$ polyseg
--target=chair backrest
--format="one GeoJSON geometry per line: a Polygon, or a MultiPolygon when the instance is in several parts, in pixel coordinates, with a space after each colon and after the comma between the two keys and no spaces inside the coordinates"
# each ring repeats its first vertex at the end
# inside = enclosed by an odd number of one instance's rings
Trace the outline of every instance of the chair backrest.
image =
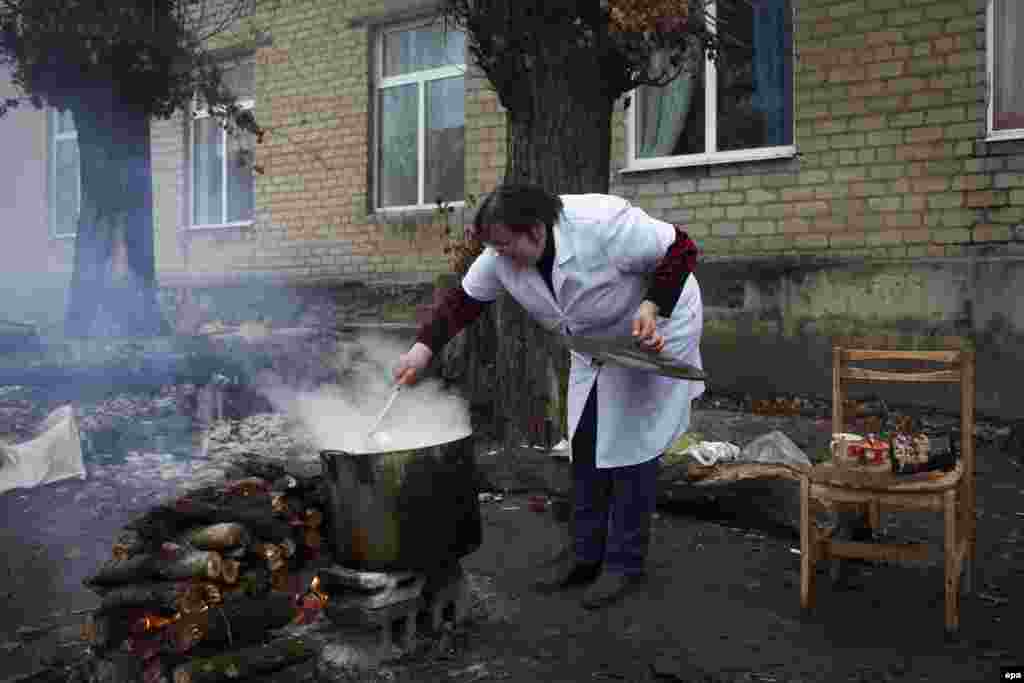
{"type": "Polygon", "coordinates": [[[843,432],[845,423],[843,414],[846,385],[850,382],[903,383],[952,383],[960,385],[961,437],[961,454],[966,476],[974,476],[975,370],[975,353],[969,341],[958,337],[946,337],[941,340],[941,346],[951,347],[943,350],[916,350],[893,348],[895,344],[885,338],[841,339],[833,349],[833,383],[832,428],[835,433],[843,432]],[[925,370],[878,370],[852,365],[859,361],[882,361],[887,360],[929,361],[938,365],[934,368],[925,370]]]}

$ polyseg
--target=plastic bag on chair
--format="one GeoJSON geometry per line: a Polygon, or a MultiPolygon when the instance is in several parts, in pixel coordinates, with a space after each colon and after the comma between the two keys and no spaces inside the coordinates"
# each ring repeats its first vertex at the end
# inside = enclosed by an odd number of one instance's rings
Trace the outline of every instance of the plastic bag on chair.
{"type": "Polygon", "coordinates": [[[781,431],[775,430],[757,438],[746,446],[741,453],[739,460],[745,462],[771,464],[811,466],[811,462],[803,451],[781,431]]]}

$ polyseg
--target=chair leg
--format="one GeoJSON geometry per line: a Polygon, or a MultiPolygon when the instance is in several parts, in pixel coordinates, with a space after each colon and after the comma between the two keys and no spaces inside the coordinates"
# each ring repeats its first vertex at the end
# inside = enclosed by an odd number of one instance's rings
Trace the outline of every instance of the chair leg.
{"type": "Polygon", "coordinates": [[[800,504],[801,571],[801,607],[805,612],[814,608],[814,581],[816,542],[810,511],[810,482],[807,476],[801,477],[800,504]]]}
{"type": "Polygon", "coordinates": [[[868,513],[867,517],[868,525],[873,532],[878,532],[881,528],[880,505],[877,501],[873,501],[868,504],[868,513]]]}
{"type": "Polygon", "coordinates": [[[972,480],[966,488],[967,493],[966,500],[960,500],[960,506],[963,517],[961,534],[966,540],[967,546],[964,558],[963,577],[963,586],[965,594],[972,594],[974,587],[975,553],[976,547],[976,520],[974,483],[972,480]]]}
{"type": "Polygon", "coordinates": [[[945,627],[947,634],[954,634],[959,629],[959,610],[960,576],[959,568],[956,559],[958,542],[956,491],[947,491],[944,495],[944,511],[945,531],[944,535],[945,557],[945,627]]]}

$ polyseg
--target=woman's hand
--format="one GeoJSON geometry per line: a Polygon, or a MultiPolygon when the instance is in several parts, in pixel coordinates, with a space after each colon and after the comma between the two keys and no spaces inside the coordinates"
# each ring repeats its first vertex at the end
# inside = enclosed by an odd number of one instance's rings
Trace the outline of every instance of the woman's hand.
{"type": "Polygon", "coordinates": [[[657,353],[663,349],[665,344],[665,337],[658,333],[656,320],[659,308],[653,302],[646,300],[641,303],[633,323],[633,336],[645,350],[657,353]]]}
{"type": "Polygon", "coordinates": [[[420,376],[430,364],[433,354],[430,348],[423,343],[417,342],[412,346],[408,352],[399,357],[399,362],[394,371],[394,377],[399,385],[413,385],[419,380],[420,376]]]}

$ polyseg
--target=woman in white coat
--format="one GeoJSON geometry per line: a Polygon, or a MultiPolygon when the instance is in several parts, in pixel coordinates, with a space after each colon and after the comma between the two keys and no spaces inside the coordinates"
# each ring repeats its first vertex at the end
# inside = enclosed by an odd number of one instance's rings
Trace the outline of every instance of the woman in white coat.
{"type": "MultiPolygon", "coordinates": [[[[471,232],[487,247],[473,263],[459,287],[451,289],[418,332],[416,344],[400,358],[394,375],[401,384],[413,384],[439,349],[468,324],[504,289],[543,327],[565,335],[633,336],[641,347],[701,368],[699,345],[703,322],[700,288],[693,274],[698,249],[681,228],[653,218],[620,197],[597,194],[556,196],[534,185],[501,185],[481,203],[471,232]]],[[[691,401],[703,392],[703,384],[607,364],[598,366],[589,357],[573,351],[569,381],[568,420],[573,460],[573,555],[539,586],[554,590],[593,582],[582,599],[586,607],[599,607],[618,598],[643,575],[655,502],[658,458],[689,426],[691,401]]]]}

